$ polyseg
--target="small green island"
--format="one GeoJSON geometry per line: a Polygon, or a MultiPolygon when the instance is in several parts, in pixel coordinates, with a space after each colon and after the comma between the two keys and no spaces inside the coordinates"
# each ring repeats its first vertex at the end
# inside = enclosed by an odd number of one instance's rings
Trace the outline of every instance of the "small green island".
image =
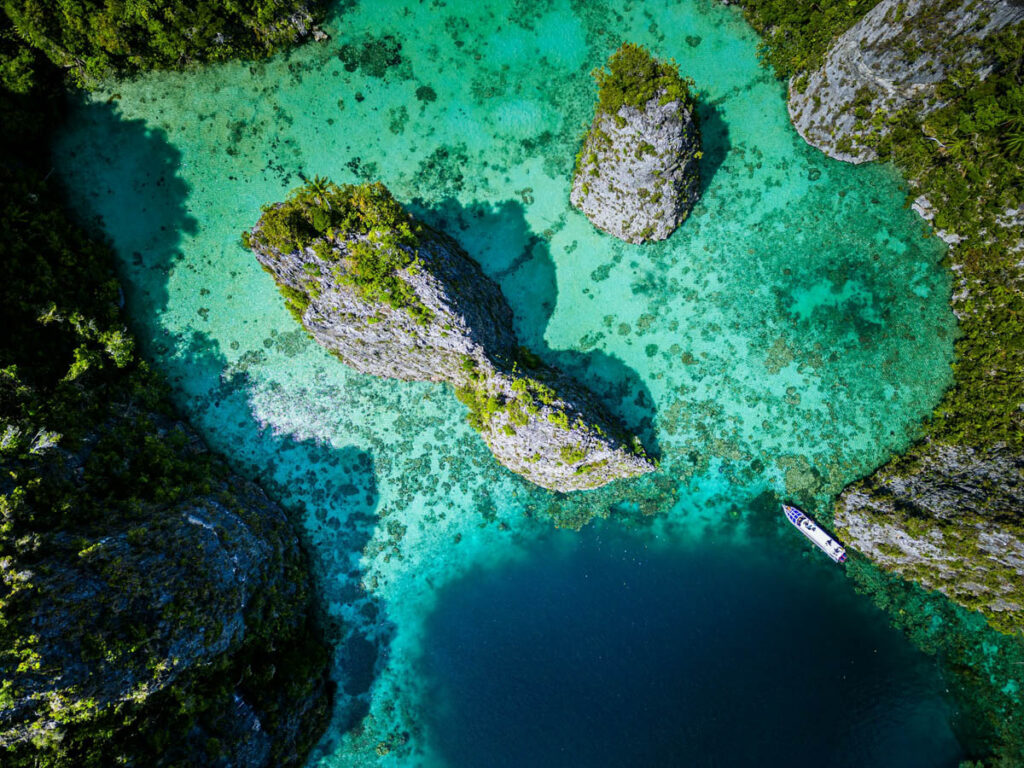
{"type": "Polygon", "coordinates": [[[577,156],[572,182],[571,201],[596,227],[632,244],[665,239],[687,218],[700,193],[701,136],[692,79],[682,79],[676,63],[657,60],[642,46],[626,42],[608,58],[607,69],[596,69],[592,73],[599,89],[594,118],[577,156]]]}
{"type": "Polygon", "coordinates": [[[259,222],[242,237],[266,271],[272,274],[290,312],[316,341],[352,368],[368,375],[414,381],[445,381],[469,410],[468,418],[501,464],[539,486],[563,492],[599,487],[617,479],[639,476],[655,469],[637,437],[628,435],[592,394],[519,344],[512,328],[512,312],[500,290],[453,239],[410,217],[383,184],[336,185],[318,176],[292,192],[285,201],[265,206],[259,222]]]}

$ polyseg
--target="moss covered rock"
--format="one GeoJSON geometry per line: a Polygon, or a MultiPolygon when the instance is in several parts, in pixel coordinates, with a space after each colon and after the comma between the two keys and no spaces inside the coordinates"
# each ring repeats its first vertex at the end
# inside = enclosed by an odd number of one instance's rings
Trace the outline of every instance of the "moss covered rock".
{"type": "Polygon", "coordinates": [[[325,725],[329,707],[328,680],[329,651],[318,623],[315,598],[303,550],[284,512],[256,487],[233,475],[173,413],[162,381],[139,359],[118,307],[120,290],[111,273],[111,254],[62,215],[56,195],[35,171],[20,172],[0,161],[0,207],[26,213],[1,220],[4,280],[0,285],[0,493],[0,763],[6,768],[105,768],[109,766],[274,766],[302,764],[325,725]]]}
{"type": "Polygon", "coordinates": [[[837,504],[835,518],[837,534],[884,569],[944,593],[955,602],[983,613],[994,628],[1013,634],[1024,622],[1024,525],[1020,513],[1024,506],[1024,456],[1002,447],[983,451],[962,447],[925,443],[865,480],[847,489],[837,504]]]}
{"type": "Polygon", "coordinates": [[[143,3],[117,3],[71,0],[50,0],[44,5],[32,0],[5,0],[3,8],[20,37],[46,54],[58,67],[67,68],[80,83],[89,84],[107,76],[128,74],[159,68],[180,68],[194,62],[263,57],[311,37],[320,40],[327,36],[317,25],[326,16],[326,3],[321,0],[198,0],[187,1],[153,0],[143,3]]]}
{"type": "Polygon", "coordinates": [[[902,164],[918,196],[913,207],[937,228],[936,234],[951,246],[949,257],[956,283],[951,305],[962,324],[954,367],[955,381],[927,426],[928,439],[850,488],[842,496],[835,511],[838,533],[882,568],[944,594],[960,605],[981,612],[993,627],[1012,634],[1024,624],[1024,509],[1021,406],[1024,399],[1021,323],[1019,189],[1013,130],[1020,101],[1012,98],[1021,64],[1020,27],[1024,8],[1004,0],[985,4],[950,0],[932,3],[883,0],[834,42],[822,66],[791,81],[790,108],[794,123],[806,140],[834,157],[853,162],[874,159],[878,151],[902,164]]]}

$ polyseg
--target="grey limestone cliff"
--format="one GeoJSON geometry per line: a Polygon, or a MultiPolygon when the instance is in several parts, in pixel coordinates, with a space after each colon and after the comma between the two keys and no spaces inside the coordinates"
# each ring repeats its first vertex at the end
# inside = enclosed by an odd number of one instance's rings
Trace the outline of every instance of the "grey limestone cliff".
{"type": "Polygon", "coordinates": [[[990,71],[982,51],[981,41],[991,34],[1024,19],[1024,5],[1017,0],[883,0],[835,42],[820,69],[790,81],[789,109],[793,124],[806,141],[832,157],[852,163],[873,160],[877,155],[870,145],[870,138],[885,131],[885,118],[906,107],[922,115],[942,105],[936,97],[936,86],[950,74],[965,64],[983,79],[990,71]]]}
{"type": "Polygon", "coordinates": [[[628,242],[639,243],[666,239],[688,216],[699,195],[700,134],[693,110],[675,99],[664,103],[660,93],[641,107],[624,105],[614,114],[598,112],[585,140],[571,190],[571,202],[598,228],[628,242]]]}
{"type": "Polygon", "coordinates": [[[606,67],[591,72],[599,88],[594,117],[576,159],[570,201],[599,229],[627,242],[640,243],[666,239],[688,216],[700,193],[701,137],[695,100],[690,90],[694,81],[681,78],[676,62],[656,59],[642,46],[626,42],[609,57],[606,67]]]}
{"type": "Polygon", "coordinates": [[[1024,528],[1020,516],[1024,506],[1024,457],[1001,447],[983,451],[962,447],[923,443],[904,457],[844,491],[835,512],[836,531],[844,541],[883,567],[944,593],[962,605],[984,611],[996,627],[1012,630],[1024,616],[1024,528]]]}
{"type": "MultiPolygon", "coordinates": [[[[1013,367],[1012,349],[999,349],[997,340],[958,348],[957,382],[939,409],[926,440],[843,492],[835,507],[836,530],[844,541],[883,568],[948,595],[953,601],[983,613],[994,628],[1016,633],[1024,620],[1024,460],[1009,431],[1004,439],[986,434],[982,424],[1016,425],[1024,400],[1019,371],[1013,367]],[[971,421],[970,429],[944,427],[951,415],[971,421]],[[999,391],[984,390],[991,382],[999,391]],[[998,414],[989,403],[1000,403],[998,414]]],[[[936,2],[882,0],[833,44],[821,69],[791,80],[789,105],[794,124],[808,142],[837,159],[858,163],[876,158],[871,144],[887,130],[886,119],[902,109],[919,119],[940,107],[941,84],[955,75],[983,79],[993,73],[983,40],[1024,19],[1024,4],[1010,0],[940,0],[936,2]]],[[[978,339],[1016,323],[1016,313],[1007,311],[1020,276],[1020,260],[1011,254],[1020,248],[1019,212],[1011,206],[993,220],[966,223],[963,234],[941,227],[956,217],[936,218],[936,210],[925,196],[918,196],[913,206],[925,219],[940,225],[935,233],[948,244],[955,287],[951,305],[970,338],[978,339]]],[[[1012,333],[995,337],[1012,344],[1012,333]]],[[[977,188],[974,193],[982,197],[992,190],[977,188]]],[[[951,162],[940,144],[939,157],[951,162]]]]}
{"type": "MultiPolygon", "coordinates": [[[[512,312],[500,290],[452,238],[416,223],[416,243],[400,245],[406,263],[391,274],[405,298],[403,303],[370,299],[351,278],[359,258],[380,259],[382,233],[334,232],[289,251],[268,244],[262,230],[279,209],[270,208],[248,236],[259,262],[270,272],[286,295],[304,294],[303,305],[296,313],[309,334],[346,364],[368,375],[408,380],[449,382],[469,409],[470,423],[478,430],[499,462],[537,485],[560,492],[599,487],[613,480],[640,475],[655,469],[637,440],[629,437],[589,391],[519,347],[513,329],[512,312]]],[[[346,188],[332,204],[335,211],[343,206],[343,194],[358,193],[358,188],[346,188]]],[[[384,187],[373,185],[394,204],[384,187]]]]}

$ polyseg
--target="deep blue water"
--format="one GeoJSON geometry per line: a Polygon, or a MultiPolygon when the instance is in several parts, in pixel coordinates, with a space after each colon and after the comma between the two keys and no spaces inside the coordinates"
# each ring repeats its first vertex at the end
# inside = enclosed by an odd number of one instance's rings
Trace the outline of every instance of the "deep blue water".
{"type": "Polygon", "coordinates": [[[962,753],[949,727],[950,714],[933,661],[916,651],[867,601],[851,593],[839,569],[805,555],[801,568],[781,561],[795,554],[707,542],[689,546],[651,546],[609,524],[577,534],[554,534],[525,563],[475,572],[445,589],[427,626],[421,666],[430,688],[422,714],[429,744],[452,767],[552,766],[828,766],[832,768],[939,768],[956,765],[962,753]]]}

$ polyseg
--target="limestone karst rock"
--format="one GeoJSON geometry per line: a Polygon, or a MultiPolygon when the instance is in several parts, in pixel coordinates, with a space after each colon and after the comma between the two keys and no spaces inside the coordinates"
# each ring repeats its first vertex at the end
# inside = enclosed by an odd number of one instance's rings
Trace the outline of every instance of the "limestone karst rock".
{"type": "Polygon", "coordinates": [[[997,0],[980,3],[973,0],[882,0],[832,45],[821,68],[791,82],[788,106],[795,127],[806,141],[832,157],[857,164],[877,158],[869,138],[888,130],[884,120],[905,108],[924,115],[943,104],[936,94],[936,87],[961,66],[973,70],[982,79],[991,71],[991,63],[983,52],[983,39],[1024,19],[1024,6],[1013,0],[997,0]]]}
{"type": "Polygon", "coordinates": [[[284,203],[267,206],[261,219],[245,237],[261,264],[272,274],[296,318],[316,341],[356,370],[375,376],[408,380],[449,382],[469,409],[469,418],[500,463],[536,484],[559,492],[595,488],[617,479],[643,474],[655,469],[636,438],[630,438],[590,392],[517,345],[511,310],[500,290],[452,238],[413,220],[381,184],[340,187],[318,179],[295,191],[284,203]]]}
{"type": "Polygon", "coordinates": [[[571,201],[596,227],[632,244],[666,239],[686,219],[700,194],[701,137],[694,100],[691,94],[692,81],[682,79],[675,64],[656,60],[641,46],[625,44],[610,57],[607,70],[594,70],[600,93],[593,121],[579,153],[572,183],[571,201]]]}
{"type": "MultiPolygon", "coordinates": [[[[5,465],[23,476],[32,473],[51,488],[72,487],[84,509],[89,498],[110,506],[105,516],[93,520],[82,510],[77,525],[35,534],[39,549],[0,557],[0,570],[8,586],[3,595],[4,641],[13,637],[16,656],[2,659],[4,703],[0,708],[0,750],[12,765],[38,765],[32,756],[107,750],[131,763],[149,748],[145,728],[169,742],[161,750],[162,759],[177,765],[209,765],[215,757],[246,768],[300,764],[325,725],[329,712],[328,651],[317,631],[307,559],[285,512],[256,485],[226,471],[219,463],[206,481],[200,475],[207,449],[186,426],[156,413],[111,419],[81,441],[76,452],[53,446],[38,456],[5,465]],[[167,503],[140,504],[126,513],[104,484],[89,472],[91,456],[109,448],[111,436],[152,422],[150,444],[168,466],[177,461],[204,490],[167,503]],[[274,678],[276,684],[254,692],[251,681],[274,678]]],[[[20,517],[53,515],[25,493],[20,517]]]]}
{"type": "MultiPolygon", "coordinates": [[[[983,613],[992,626],[1006,633],[1018,633],[1024,614],[1024,531],[1019,520],[1024,498],[1024,462],[1020,450],[1020,380],[1008,334],[984,341],[1000,327],[1013,327],[1017,313],[1013,290],[1021,241],[1019,202],[998,199],[999,189],[983,189],[964,165],[956,182],[970,196],[991,196],[998,213],[984,224],[979,248],[977,222],[949,215],[953,203],[938,186],[915,200],[912,207],[936,226],[936,234],[949,245],[954,287],[951,305],[972,345],[959,348],[955,384],[937,409],[926,439],[843,492],[835,506],[836,532],[883,569],[943,593],[960,605],[983,613]]],[[[885,147],[891,119],[934,142],[935,162],[958,167],[952,148],[930,134],[930,116],[950,105],[948,86],[954,83],[988,82],[999,74],[998,38],[1018,36],[1012,26],[1024,23],[1024,6],[1011,0],[976,3],[963,0],[882,0],[833,43],[820,67],[790,81],[789,108],[794,125],[807,142],[836,159],[857,163],[876,159],[876,145],[885,147]]],[[[964,139],[970,138],[970,115],[964,112],[964,139]]]]}

